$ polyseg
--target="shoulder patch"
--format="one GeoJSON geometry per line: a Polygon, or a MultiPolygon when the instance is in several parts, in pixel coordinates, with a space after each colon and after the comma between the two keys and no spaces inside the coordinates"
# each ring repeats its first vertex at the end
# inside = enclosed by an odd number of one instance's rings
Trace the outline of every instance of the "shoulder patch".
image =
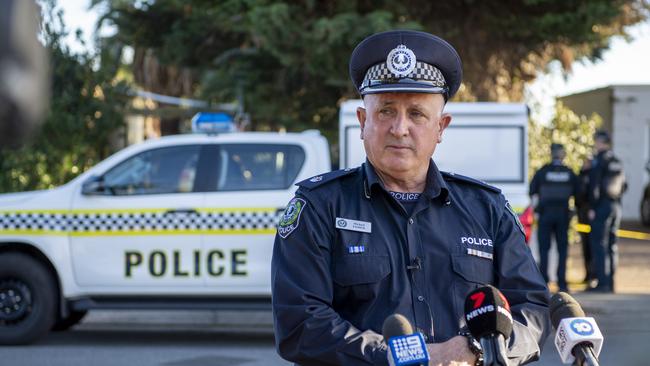
{"type": "Polygon", "coordinates": [[[283,214],[280,219],[277,230],[279,236],[283,238],[283,239],[287,237],[298,227],[299,223],[300,216],[306,204],[305,200],[300,198],[294,197],[288,204],[283,214]]]}
{"type": "Polygon", "coordinates": [[[510,213],[514,220],[516,224],[524,236],[525,237],[526,235],[524,227],[519,218],[517,214],[512,207],[508,201],[506,200],[505,206],[507,211],[510,213]]]}
{"type": "Polygon", "coordinates": [[[491,191],[497,193],[501,193],[501,189],[500,189],[480,180],[469,177],[451,172],[447,172],[441,171],[443,178],[447,181],[456,181],[475,185],[480,187],[491,191]]]}
{"type": "Polygon", "coordinates": [[[300,182],[296,183],[297,186],[306,188],[311,190],[326,183],[337,179],[351,174],[357,172],[359,168],[345,168],[347,169],[338,170],[329,172],[309,178],[300,182]]]}

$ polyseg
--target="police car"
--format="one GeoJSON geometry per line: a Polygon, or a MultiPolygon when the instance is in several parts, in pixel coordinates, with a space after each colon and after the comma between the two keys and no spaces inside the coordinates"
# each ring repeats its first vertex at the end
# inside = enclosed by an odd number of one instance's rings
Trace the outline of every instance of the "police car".
{"type": "MultiPolygon", "coordinates": [[[[63,186],[50,190],[0,195],[0,344],[21,344],[31,342],[52,329],[63,330],[77,323],[89,309],[206,308],[270,308],[270,261],[277,220],[295,190],[294,183],[331,169],[327,141],[316,130],[301,133],[217,133],[170,136],[131,146],[115,154],[63,186]]],[[[214,126],[198,118],[193,121],[195,127],[217,132],[214,126]]]]}

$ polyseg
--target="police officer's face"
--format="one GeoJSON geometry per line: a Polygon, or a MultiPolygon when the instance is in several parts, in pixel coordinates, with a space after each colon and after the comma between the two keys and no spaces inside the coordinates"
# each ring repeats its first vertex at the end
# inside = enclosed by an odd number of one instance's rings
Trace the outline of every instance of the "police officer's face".
{"type": "Polygon", "coordinates": [[[357,114],[361,127],[361,137],[364,141],[364,145],[369,161],[379,170],[394,175],[405,175],[426,172],[431,157],[437,144],[441,142],[444,129],[449,125],[452,117],[448,114],[443,114],[444,100],[443,96],[438,94],[410,93],[384,93],[365,95],[364,100],[365,108],[358,108],[357,114]]]}

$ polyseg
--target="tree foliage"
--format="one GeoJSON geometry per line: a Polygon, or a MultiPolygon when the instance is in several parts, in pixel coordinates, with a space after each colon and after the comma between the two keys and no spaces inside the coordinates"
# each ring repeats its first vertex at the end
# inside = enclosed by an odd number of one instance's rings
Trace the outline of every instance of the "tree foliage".
{"type": "Polygon", "coordinates": [[[8,192],[48,188],[60,185],[70,180],[111,153],[111,140],[123,124],[122,107],[125,103],[124,86],[114,82],[117,62],[106,53],[99,55],[91,52],[75,54],[64,44],[63,40],[67,33],[63,25],[60,12],[56,12],[54,2],[43,3],[45,12],[42,34],[50,58],[52,99],[50,103],[51,109],[41,129],[27,145],[17,150],[0,149],[0,163],[3,173],[0,177],[0,192],[8,192]]]}
{"type": "Polygon", "coordinates": [[[565,146],[566,156],[564,163],[577,174],[583,165],[584,160],[592,157],[593,136],[602,123],[602,119],[598,114],[594,113],[590,116],[583,115],[579,116],[558,101],[552,121],[547,125],[543,124],[531,119],[529,123],[529,178],[545,164],[551,161],[550,147],[552,143],[559,143],[565,146]]]}
{"type": "Polygon", "coordinates": [[[446,38],[457,48],[464,62],[464,84],[457,99],[472,101],[521,101],[524,84],[529,81],[553,59],[559,59],[567,69],[573,60],[583,57],[597,60],[613,35],[625,35],[625,27],[645,19],[649,6],[647,0],[595,0],[591,1],[531,0],[484,1],[466,0],[447,2],[422,0],[398,2],[357,0],[347,1],[313,1],[226,0],[217,2],[202,0],[145,0],[136,2],[124,0],[93,0],[106,9],[102,21],[116,24],[118,31],[112,41],[133,47],[135,56],[132,68],[137,83],[146,90],[180,96],[201,96],[221,102],[241,101],[252,115],[252,129],[263,130],[319,128],[332,140],[336,133],[337,106],[341,99],[357,97],[348,77],[348,60],[354,46],[366,36],[374,32],[398,28],[425,30],[446,38]]]}

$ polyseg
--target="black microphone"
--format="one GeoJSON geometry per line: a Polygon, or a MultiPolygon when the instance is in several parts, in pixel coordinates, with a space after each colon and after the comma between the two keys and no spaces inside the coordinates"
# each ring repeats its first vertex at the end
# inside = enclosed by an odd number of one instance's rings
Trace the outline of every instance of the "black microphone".
{"type": "Polygon", "coordinates": [[[382,332],[385,341],[388,346],[388,361],[390,366],[428,365],[429,357],[423,337],[420,333],[416,333],[408,319],[400,314],[393,314],[386,319],[382,327],[382,332]]]}
{"type": "Polygon", "coordinates": [[[508,366],[508,361],[506,350],[506,341],[511,335],[513,326],[513,322],[508,302],[504,295],[496,288],[488,284],[469,293],[465,301],[465,320],[469,330],[473,337],[479,340],[483,353],[483,366],[508,366]]]}
{"type": "Polygon", "coordinates": [[[549,305],[549,309],[552,323],[556,330],[556,334],[554,342],[563,363],[572,363],[581,366],[598,366],[599,364],[597,357],[600,353],[602,347],[603,337],[594,319],[590,317],[586,317],[584,311],[576,300],[568,294],[563,292],[559,292],[551,297],[549,305]]]}

